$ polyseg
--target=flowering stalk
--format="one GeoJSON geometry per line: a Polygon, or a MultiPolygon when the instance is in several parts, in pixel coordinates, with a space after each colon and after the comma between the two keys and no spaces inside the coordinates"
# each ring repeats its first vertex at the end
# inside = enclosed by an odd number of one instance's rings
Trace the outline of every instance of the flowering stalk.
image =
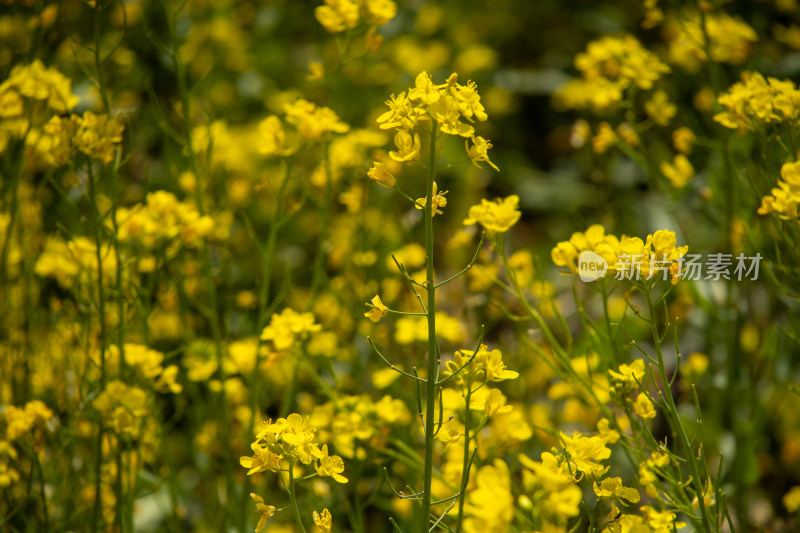
{"type": "Polygon", "coordinates": [[[427,297],[428,351],[426,395],[425,440],[424,482],[420,531],[425,532],[429,530],[429,519],[430,515],[433,457],[435,404],[438,361],[438,346],[435,327],[435,297],[436,287],[434,281],[433,258],[433,200],[433,192],[435,172],[437,125],[436,120],[431,120],[431,128],[425,210],[424,211],[426,246],[426,283],[427,297]]]}
{"type": "Polygon", "coordinates": [[[691,482],[697,497],[703,530],[707,533],[711,533],[716,530],[710,520],[705,502],[707,476],[702,476],[697,455],[694,452],[693,448],[678,412],[670,386],[671,380],[668,378],[661,345],[662,338],[659,334],[656,322],[656,311],[652,301],[650,290],[651,286],[645,286],[642,291],[648,307],[651,330],[657,358],[657,367],[661,384],[659,392],[665,403],[666,409],[672,419],[672,424],[685,451],[691,475],[691,482]]]}

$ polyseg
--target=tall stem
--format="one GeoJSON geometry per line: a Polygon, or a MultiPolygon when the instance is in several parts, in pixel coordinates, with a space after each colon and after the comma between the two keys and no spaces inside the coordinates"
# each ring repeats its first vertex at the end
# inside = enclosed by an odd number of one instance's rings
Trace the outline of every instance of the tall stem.
{"type": "Polygon", "coordinates": [[[426,253],[426,284],[428,300],[427,309],[428,339],[428,351],[426,397],[424,484],[420,528],[420,533],[429,531],[429,522],[431,503],[431,494],[433,463],[434,426],[436,386],[436,378],[438,358],[435,322],[435,290],[433,260],[433,215],[434,211],[433,200],[433,185],[435,172],[437,123],[432,120],[430,142],[426,198],[424,213],[425,223],[426,253]]]}
{"type": "Polygon", "coordinates": [[[289,497],[295,520],[301,532],[305,533],[306,531],[304,527],[297,503],[295,490],[294,467],[294,463],[292,462],[289,467],[289,497]]]}
{"type": "Polygon", "coordinates": [[[464,445],[464,452],[462,471],[462,480],[460,488],[460,492],[458,506],[458,515],[455,533],[460,533],[462,530],[463,522],[464,508],[466,497],[466,488],[469,482],[469,477],[471,464],[470,449],[470,408],[472,389],[472,384],[468,381],[465,402],[465,422],[464,445]]]}
{"type": "Polygon", "coordinates": [[[682,445],[685,450],[691,475],[691,481],[697,497],[703,529],[706,533],[711,533],[715,530],[710,521],[705,503],[705,493],[706,487],[702,486],[705,479],[701,475],[697,457],[694,452],[692,446],[682,422],[670,388],[670,383],[664,362],[659,333],[656,323],[656,311],[653,305],[649,287],[645,287],[644,294],[648,308],[653,339],[656,351],[659,374],[663,390],[663,396],[682,445]]]}

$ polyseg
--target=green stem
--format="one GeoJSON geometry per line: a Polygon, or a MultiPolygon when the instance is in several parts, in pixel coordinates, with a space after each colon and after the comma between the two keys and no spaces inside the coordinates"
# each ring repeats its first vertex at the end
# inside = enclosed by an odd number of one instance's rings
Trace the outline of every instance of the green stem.
{"type": "Polygon", "coordinates": [[[465,500],[466,500],[466,489],[468,484],[471,464],[470,449],[470,406],[472,390],[471,383],[468,383],[465,401],[465,417],[464,452],[462,471],[462,481],[460,487],[460,492],[458,506],[458,515],[455,533],[460,533],[462,530],[465,500]]]}
{"type": "Polygon", "coordinates": [[[426,398],[424,483],[420,529],[421,533],[429,531],[429,521],[431,505],[431,495],[433,463],[434,428],[437,367],[438,360],[437,343],[435,324],[435,292],[433,255],[434,251],[433,232],[433,184],[435,175],[436,141],[437,123],[432,120],[429,153],[429,161],[427,181],[426,202],[424,211],[426,247],[426,288],[428,297],[427,310],[428,338],[428,350],[426,398]]]}
{"type": "Polygon", "coordinates": [[[301,532],[305,533],[306,531],[304,527],[297,503],[295,490],[294,467],[294,463],[291,463],[288,470],[289,480],[289,485],[288,489],[291,505],[295,520],[301,532]]]}
{"type": "Polygon", "coordinates": [[[653,305],[649,287],[645,287],[643,291],[648,307],[652,335],[656,351],[661,386],[667,409],[672,419],[682,445],[685,450],[690,471],[692,484],[697,497],[703,529],[706,533],[714,533],[705,503],[705,489],[698,461],[679,414],[670,387],[661,346],[660,337],[656,323],[656,311],[653,305]]]}

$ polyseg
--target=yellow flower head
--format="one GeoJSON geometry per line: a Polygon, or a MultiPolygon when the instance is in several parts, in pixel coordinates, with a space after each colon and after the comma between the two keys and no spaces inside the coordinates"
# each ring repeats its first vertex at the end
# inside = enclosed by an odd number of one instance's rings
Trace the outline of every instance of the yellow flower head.
{"type": "Polygon", "coordinates": [[[503,233],[507,231],[520,220],[521,213],[518,209],[519,199],[518,195],[512,195],[502,199],[498,199],[494,202],[484,199],[480,203],[470,207],[467,218],[463,222],[464,226],[479,223],[486,229],[489,234],[503,233]]]}
{"type": "Polygon", "coordinates": [[[393,188],[396,183],[396,179],[393,174],[391,174],[382,162],[374,162],[372,167],[368,173],[368,177],[376,182],[383,187],[388,188],[393,188]]]}
{"type": "Polygon", "coordinates": [[[364,316],[370,319],[371,321],[376,323],[380,321],[381,318],[385,317],[388,313],[388,307],[383,304],[380,298],[377,294],[371,301],[371,309],[367,312],[364,313],[364,316]]]}

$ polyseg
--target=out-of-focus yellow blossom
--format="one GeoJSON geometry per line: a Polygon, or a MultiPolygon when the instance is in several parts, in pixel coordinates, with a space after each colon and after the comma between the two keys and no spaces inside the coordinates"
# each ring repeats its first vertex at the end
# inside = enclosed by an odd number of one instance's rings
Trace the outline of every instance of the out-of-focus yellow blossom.
{"type": "Polygon", "coordinates": [[[332,516],[330,512],[327,508],[324,508],[321,514],[315,510],[312,514],[313,521],[315,525],[315,530],[319,533],[331,533],[332,529],[332,516]]]}
{"type": "MultiPolygon", "coordinates": [[[[408,344],[418,341],[424,341],[428,339],[427,320],[425,316],[404,316],[396,321],[395,340],[400,344],[408,344]]],[[[463,339],[464,335],[464,330],[460,321],[442,311],[436,311],[436,335],[450,342],[457,343],[463,339]]]]}
{"type": "Polygon", "coordinates": [[[87,110],[78,122],[78,127],[73,140],[77,149],[92,158],[107,164],[114,159],[115,146],[121,142],[124,128],[121,123],[107,115],[97,115],[87,110]]]}
{"type": "Polygon", "coordinates": [[[600,111],[614,107],[623,99],[623,91],[633,86],[646,90],[652,89],[654,81],[670,71],[669,67],[641,45],[635,37],[627,35],[622,37],[605,37],[589,43],[585,52],[578,54],[575,59],[575,66],[583,75],[582,79],[573,80],[558,89],[554,94],[554,102],[560,107],[579,109],[590,107],[596,111],[600,111]]]}
{"type": "Polygon", "coordinates": [[[598,483],[593,481],[593,489],[598,498],[606,500],[617,500],[624,499],[631,503],[636,503],[640,501],[640,497],[639,493],[636,489],[623,486],[621,478],[615,477],[613,478],[604,478],[598,483]]]}
{"type": "Polygon", "coordinates": [[[265,528],[267,519],[273,517],[276,511],[275,506],[265,504],[263,498],[254,493],[250,493],[250,497],[256,504],[255,512],[260,515],[258,523],[254,531],[258,533],[265,528]]]}
{"type": "Polygon", "coordinates": [[[624,122],[617,126],[616,131],[617,135],[623,140],[631,147],[637,147],[640,143],[640,139],[634,128],[627,122],[624,122]]]}
{"type": "Polygon", "coordinates": [[[321,325],[315,323],[315,319],[313,314],[309,312],[299,313],[290,308],[286,308],[279,314],[273,314],[268,325],[263,330],[260,336],[261,340],[272,341],[276,349],[280,351],[285,351],[290,349],[296,341],[305,338],[308,334],[321,330],[321,325]]]}
{"type": "Polygon", "coordinates": [[[683,188],[694,175],[694,169],[688,159],[683,153],[675,154],[672,162],[664,161],[660,162],[660,169],[662,173],[670,182],[673,187],[678,188],[683,188]]]}
{"type": "Polygon", "coordinates": [[[466,533],[504,533],[508,531],[514,516],[514,497],[511,491],[511,481],[508,466],[502,461],[496,458],[492,465],[487,465],[480,468],[476,475],[476,486],[468,492],[467,499],[464,509],[464,529],[466,533]]]}
{"type": "MultiPolygon", "coordinates": [[[[438,214],[443,214],[442,208],[447,205],[447,200],[445,196],[449,191],[439,191],[437,183],[434,181],[432,185],[431,210],[431,217],[434,217],[438,214]]],[[[415,207],[420,210],[424,210],[428,198],[422,197],[416,200],[415,207]]]]}
{"type": "Polygon", "coordinates": [[[633,404],[634,412],[642,418],[645,419],[650,419],[655,418],[656,414],[653,404],[649,398],[644,392],[640,392],[633,404]]]}
{"type": "Polygon", "coordinates": [[[396,183],[396,178],[389,172],[384,163],[375,161],[372,167],[367,174],[369,178],[373,180],[383,187],[386,188],[393,188],[396,183]]]}
{"type": "Polygon", "coordinates": [[[693,381],[705,374],[708,369],[709,363],[709,359],[706,354],[698,352],[692,352],[681,365],[680,368],[681,373],[691,381],[693,381]]]}
{"type": "Polygon", "coordinates": [[[703,17],[695,10],[685,9],[677,17],[671,18],[664,26],[665,37],[669,44],[669,61],[691,72],[697,72],[703,63],[708,61],[707,49],[710,51],[711,60],[717,63],[740,64],[749,56],[754,44],[758,39],[757,32],[741,19],[732,17],[720,11],[705,13],[703,17]],[[709,42],[705,43],[707,34],[709,42]]]}
{"type": "Polygon", "coordinates": [[[618,139],[618,136],[610,124],[604,121],[598,125],[598,132],[592,139],[592,144],[593,148],[596,153],[603,153],[616,143],[618,139]]]}
{"type": "Polygon", "coordinates": [[[778,182],[778,187],[771,189],[771,195],[763,196],[761,205],[758,210],[758,214],[763,215],[774,213],[780,218],[784,220],[797,220],[800,216],[800,211],[797,206],[800,206],[800,162],[790,162],[783,165],[781,169],[781,177],[778,182]]]}
{"type": "Polygon", "coordinates": [[[263,154],[269,156],[281,156],[288,155],[294,150],[286,145],[286,135],[281,122],[277,116],[271,115],[262,120],[258,126],[258,131],[260,138],[260,143],[257,149],[263,154]]]}
{"type": "MultiPolygon", "coordinates": [[[[49,109],[57,114],[62,114],[73,109],[78,102],[79,98],[71,93],[71,81],[53,67],[46,68],[40,60],[36,60],[28,65],[17,65],[11,71],[8,77],[0,86],[0,100],[5,102],[8,94],[15,93],[25,98],[46,103],[49,109]]],[[[3,118],[9,118],[10,109],[3,109],[3,118]]],[[[18,114],[22,115],[22,109],[20,105],[18,114]]]]}
{"type": "Polygon", "coordinates": [[[42,402],[38,400],[34,400],[27,403],[24,407],[20,408],[12,405],[5,407],[3,414],[6,423],[6,427],[4,439],[13,441],[29,433],[36,427],[42,428],[47,421],[53,416],[53,412],[42,402]]]}
{"type": "Polygon", "coordinates": [[[672,137],[673,145],[676,151],[687,155],[691,153],[692,147],[695,141],[696,137],[692,130],[686,127],[681,127],[672,132],[672,137]]]}
{"type": "Polygon", "coordinates": [[[667,510],[659,511],[650,506],[642,506],[640,509],[646,519],[652,533],[671,533],[686,526],[686,524],[677,520],[677,516],[674,512],[667,510]]]}
{"type": "Polygon", "coordinates": [[[591,128],[588,122],[583,119],[578,119],[573,125],[570,134],[570,145],[576,149],[582,148],[591,137],[591,128]]]}
{"type": "Polygon", "coordinates": [[[655,123],[661,126],[666,126],[677,112],[677,106],[669,101],[669,98],[665,91],[657,90],[653,95],[644,105],[645,112],[655,123]]]}
{"type": "Polygon", "coordinates": [[[534,461],[522,453],[518,456],[523,467],[522,476],[523,487],[525,492],[539,508],[544,516],[549,519],[559,521],[580,515],[580,504],[583,499],[581,489],[575,484],[575,480],[568,470],[568,466],[562,455],[558,457],[549,452],[543,452],[541,456],[541,461],[534,461]]]}
{"type": "Polygon", "coordinates": [[[397,5],[391,0],[325,0],[325,5],[317,7],[315,11],[315,17],[328,32],[337,33],[355,28],[362,19],[371,26],[381,26],[385,24],[395,16],[397,11],[397,5]]]}
{"type": "Polygon", "coordinates": [[[781,124],[789,127],[796,125],[800,116],[800,92],[792,81],[788,80],[781,81],[776,78],[765,78],[761,73],[748,71],[741,74],[741,81],[735,83],[724,93],[719,96],[717,100],[726,110],[715,115],[713,119],[726,127],[743,131],[754,130],[761,124],[781,124]]]}
{"type": "Polygon", "coordinates": [[[789,513],[794,513],[800,510],[800,486],[794,486],[783,496],[782,501],[784,506],[789,513]]]}
{"type": "Polygon", "coordinates": [[[470,207],[467,218],[464,219],[463,224],[468,225],[479,224],[484,227],[489,234],[504,233],[519,221],[521,214],[518,208],[519,198],[517,195],[512,195],[502,199],[499,198],[493,202],[482,198],[481,203],[470,207]]]}
{"type": "Polygon", "coordinates": [[[388,307],[383,304],[378,294],[371,300],[371,309],[363,314],[372,321],[376,323],[380,321],[381,318],[385,317],[388,313],[388,307]]]}
{"type": "Polygon", "coordinates": [[[315,8],[315,17],[326,30],[332,33],[336,33],[341,32],[347,29],[352,29],[359,23],[359,4],[352,0],[325,0],[325,5],[315,8]]]}
{"type": "Polygon", "coordinates": [[[137,204],[129,208],[118,208],[116,213],[117,217],[118,238],[122,243],[133,242],[151,250],[163,244],[168,244],[168,256],[175,253],[175,245],[181,242],[188,247],[196,248],[202,243],[202,239],[212,235],[217,225],[215,219],[207,215],[201,216],[193,201],[179,201],[175,195],[166,191],[156,191],[148,193],[145,204],[137,204]]]}
{"type": "Polygon", "coordinates": [[[118,434],[138,435],[144,423],[142,417],[149,413],[147,392],[139,388],[130,386],[118,380],[114,380],[92,401],[92,405],[106,420],[109,426],[113,428],[118,434]]]}
{"type": "Polygon", "coordinates": [[[351,129],[349,125],[341,121],[337,114],[328,107],[320,106],[303,99],[298,99],[293,103],[285,105],[286,121],[296,126],[302,138],[307,141],[317,140],[331,133],[345,133],[351,129]]]}
{"type": "Polygon", "coordinates": [[[325,71],[323,63],[316,61],[309,63],[308,67],[309,69],[309,73],[306,78],[309,81],[316,81],[320,80],[324,78],[325,71]]]}

